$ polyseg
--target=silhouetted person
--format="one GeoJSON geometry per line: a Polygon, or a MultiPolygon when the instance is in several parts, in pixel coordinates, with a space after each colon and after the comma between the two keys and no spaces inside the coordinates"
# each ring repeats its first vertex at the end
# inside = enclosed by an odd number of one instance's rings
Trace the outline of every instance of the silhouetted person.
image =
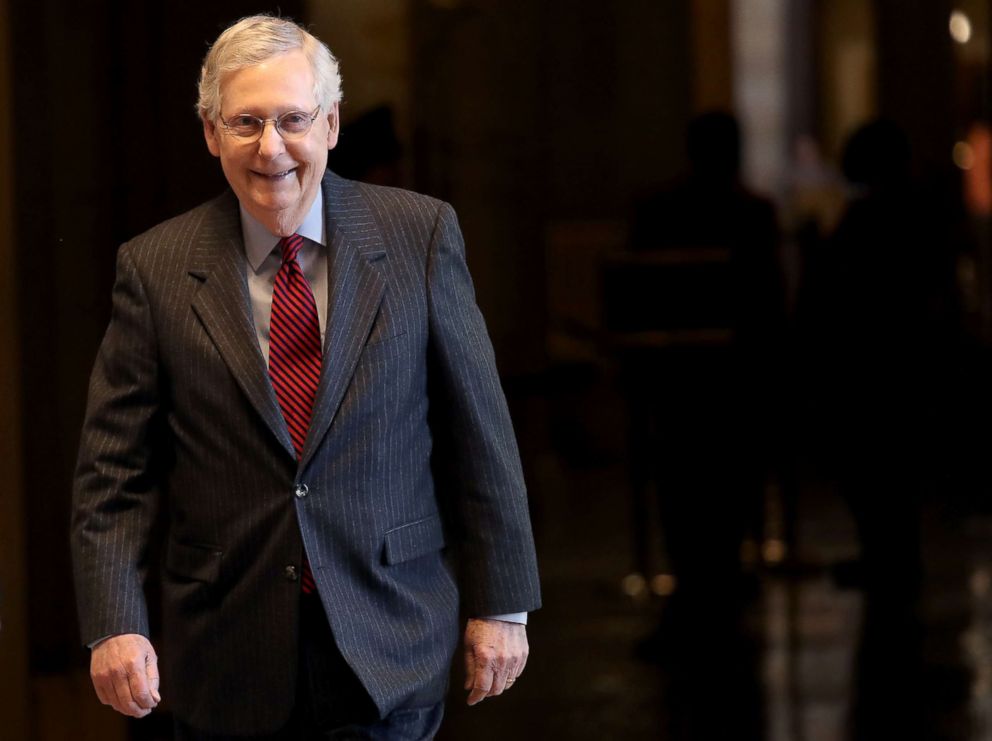
{"type": "Polygon", "coordinates": [[[810,263],[804,307],[805,325],[817,385],[825,450],[832,454],[844,495],[855,518],[861,540],[861,579],[885,598],[915,599],[920,577],[918,505],[919,486],[930,457],[935,407],[953,312],[953,275],[940,216],[911,183],[909,142],[896,124],[880,119],[855,131],[844,149],[843,170],[856,192],[833,235],[810,263]]]}
{"type": "Polygon", "coordinates": [[[852,574],[865,589],[866,603],[854,720],[858,738],[894,737],[896,722],[917,723],[913,710],[921,663],[917,606],[921,583],[920,503],[924,484],[932,473],[940,398],[946,384],[945,368],[954,315],[953,263],[941,215],[913,184],[910,175],[911,153],[906,135],[893,123],[880,119],[857,129],[845,147],[842,167],[855,192],[835,232],[810,266],[804,309],[823,450],[835,464],[840,490],[856,521],[862,557],[852,574]]]}
{"type": "Polygon", "coordinates": [[[672,340],[626,358],[625,369],[634,413],[645,419],[631,444],[654,462],[665,543],[678,584],[657,635],[642,646],[645,652],[675,665],[678,681],[671,694],[677,719],[672,738],[760,738],[761,718],[752,647],[748,645],[739,618],[746,596],[739,555],[748,520],[758,523],[773,415],[769,382],[775,365],[773,354],[781,335],[784,302],[777,255],[778,232],[773,204],[749,191],[740,181],[740,138],[737,122],[727,113],[707,113],[691,121],[686,137],[691,170],[680,182],[638,204],[631,245],[643,263],[630,281],[627,301],[643,303],[634,314],[645,324],[635,329],[661,331],[672,340]],[[739,699],[732,711],[722,715],[710,711],[713,695],[739,699]]]}
{"type": "Polygon", "coordinates": [[[684,262],[665,269],[674,279],[660,273],[653,292],[669,295],[684,293],[678,306],[660,296],[666,315],[657,317],[657,323],[670,330],[726,329],[725,338],[691,336],[681,347],[668,348],[641,366],[643,382],[653,387],[657,408],[659,483],[666,542],[682,592],[713,589],[714,567],[727,583],[738,569],[740,542],[747,519],[758,520],[755,510],[767,460],[772,413],[769,381],[775,369],[773,354],[781,337],[784,301],[777,254],[778,232],[773,204],[749,191],[740,181],[740,136],[737,122],[730,114],[714,112],[698,116],[688,126],[687,145],[691,170],[678,184],[644,200],[638,208],[631,241],[636,252],[679,253],[684,262]]]}

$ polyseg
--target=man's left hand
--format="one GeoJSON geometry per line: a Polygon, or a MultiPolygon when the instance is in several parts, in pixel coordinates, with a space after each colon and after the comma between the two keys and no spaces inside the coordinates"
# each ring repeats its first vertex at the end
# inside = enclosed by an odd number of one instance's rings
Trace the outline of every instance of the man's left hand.
{"type": "Polygon", "coordinates": [[[470,691],[467,699],[468,705],[474,705],[486,698],[499,695],[511,686],[524,670],[529,651],[525,625],[498,620],[473,618],[468,620],[464,638],[466,673],[465,689],[470,691]]]}

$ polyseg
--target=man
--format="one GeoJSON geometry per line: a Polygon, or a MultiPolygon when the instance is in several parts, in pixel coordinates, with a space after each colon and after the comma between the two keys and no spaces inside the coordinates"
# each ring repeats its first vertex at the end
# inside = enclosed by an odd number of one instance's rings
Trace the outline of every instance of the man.
{"type": "Polygon", "coordinates": [[[440,723],[447,673],[457,640],[459,606],[468,618],[464,634],[469,704],[502,693],[519,676],[527,659],[526,612],[540,606],[536,564],[518,455],[484,324],[475,304],[460,233],[451,206],[423,196],[344,180],[325,170],[328,150],[337,144],[340,81],[335,60],[321,42],[288,20],[255,15],[222,32],[204,59],[198,106],[209,151],[219,158],[231,191],[132,240],[120,249],[112,318],[95,363],[76,477],[72,539],[83,639],[92,649],[91,673],[99,700],[130,716],[144,717],[160,702],[157,654],[149,641],[143,586],[156,511],[164,518],[162,693],[169,694],[180,738],[431,738],[440,723]]]}

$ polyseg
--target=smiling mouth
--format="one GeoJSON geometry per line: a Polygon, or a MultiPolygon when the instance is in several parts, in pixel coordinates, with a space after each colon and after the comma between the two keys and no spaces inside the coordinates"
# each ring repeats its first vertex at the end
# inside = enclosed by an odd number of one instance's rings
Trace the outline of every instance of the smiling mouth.
{"type": "Polygon", "coordinates": [[[265,173],[256,171],[252,171],[254,175],[272,181],[279,181],[287,178],[294,173],[296,168],[291,168],[286,170],[274,173],[265,173]]]}

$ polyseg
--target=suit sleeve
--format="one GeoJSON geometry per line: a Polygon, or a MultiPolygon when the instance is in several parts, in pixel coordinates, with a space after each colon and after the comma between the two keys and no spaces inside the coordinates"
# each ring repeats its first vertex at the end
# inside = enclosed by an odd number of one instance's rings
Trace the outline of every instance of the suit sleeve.
{"type": "Polygon", "coordinates": [[[518,450],[486,327],[475,301],[474,290],[465,260],[463,239],[453,210],[448,204],[440,205],[429,250],[427,275],[430,324],[429,363],[431,429],[434,440],[433,463],[439,498],[447,516],[449,544],[455,552],[464,610],[471,617],[531,611],[541,606],[537,568],[526,493],[518,450]]]}
{"type": "Polygon", "coordinates": [[[127,244],[119,251],[111,320],[100,347],[91,377],[74,483],[71,540],[74,576],[83,644],[88,644],[108,635],[124,633],[149,634],[148,617],[143,589],[151,527],[157,507],[157,491],[152,470],[153,430],[159,403],[159,383],[155,335],[147,296],[127,244]]]}

